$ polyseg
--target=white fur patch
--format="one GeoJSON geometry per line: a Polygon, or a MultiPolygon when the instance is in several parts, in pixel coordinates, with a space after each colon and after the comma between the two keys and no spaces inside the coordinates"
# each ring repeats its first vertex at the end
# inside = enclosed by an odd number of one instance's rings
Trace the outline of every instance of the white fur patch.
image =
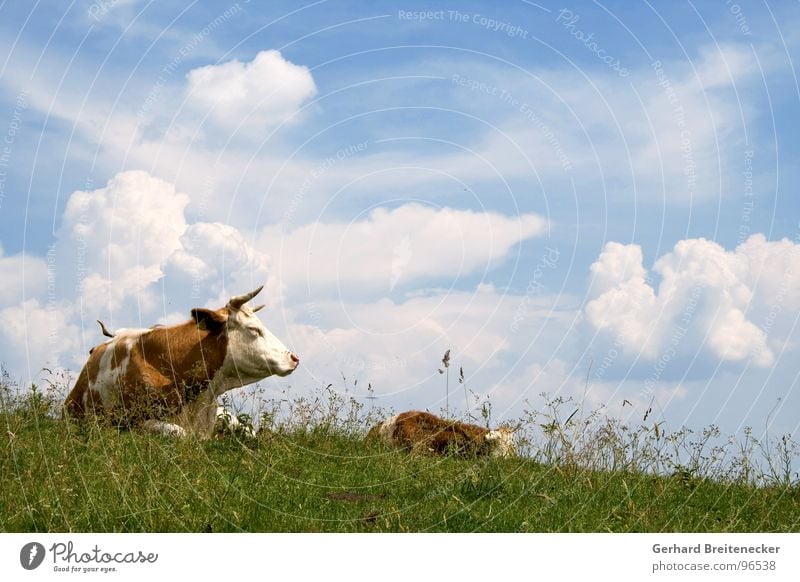
{"type": "Polygon", "coordinates": [[[102,404],[105,409],[111,409],[117,402],[119,398],[119,387],[117,382],[121,375],[126,373],[130,357],[128,352],[122,360],[116,367],[112,367],[114,364],[114,357],[115,347],[113,344],[106,349],[101,358],[98,369],[98,373],[94,385],[90,384],[90,388],[95,390],[99,394],[102,404]]]}
{"type": "Polygon", "coordinates": [[[491,455],[495,457],[507,457],[515,455],[515,448],[513,442],[513,434],[510,430],[504,429],[490,430],[485,436],[485,440],[493,444],[491,452],[491,455]]]}
{"type": "Polygon", "coordinates": [[[379,426],[378,434],[381,439],[388,443],[392,443],[393,435],[397,421],[400,415],[399,414],[382,421],[379,426]]]}
{"type": "Polygon", "coordinates": [[[297,367],[297,362],[292,359],[292,354],[280,340],[271,333],[249,307],[244,306],[230,314],[227,325],[228,350],[227,355],[231,361],[229,366],[223,366],[226,370],[226,374],[236,378],[239,386],[255,382],[272,375],[287,376],[297,367]]]}
{"type": "Polygon", "coordinates": [[[89,388],[96,391],[99,395],[103,406],[107,410],[113,408],[119,400],[120,395],[118,382],[127,372],[130,361],[130,355],[131,349],[140,336],[150,330],[144,329],[124,329],[118,331],[114,337],[105,342],[107,346],[101,357],[98,367],[98,373],[94,383],[90,383],[89,388]],[[117,362],[115,367],[114,356],[117,342],[122,342],[125,347],[125,354],[122,361],[117,362]]]}
{"type": "Polygon", "coordinates": [[[142,423],[142,428],[155,433],[170,437],[185,437],[188,433],[184,428],[176,424],[150,419],[152,420],[147,420],[142,423]]]}
{"type": "Polygon", "coordinates": [[[217,422],[221,424],[225,431],[234,433],[239,432],[249,437],[255,438],[256,436],[255,430],[251,427],[244,427],[239,420],[236,415],[230,413],[222,406],[217,406],[216,413],[217,422]]]}

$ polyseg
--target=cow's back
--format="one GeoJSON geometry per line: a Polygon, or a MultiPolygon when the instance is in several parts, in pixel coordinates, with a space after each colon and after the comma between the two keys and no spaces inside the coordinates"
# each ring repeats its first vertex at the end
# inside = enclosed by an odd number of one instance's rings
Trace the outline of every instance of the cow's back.
{"type": "Polygon", "coordinates": [[[377,438],[391,444],[410,449],[428,450],[439,454],[452,453],[472,455],[487,454],[489,446],[485,438],[489,430],[478,426],[452,420],[442,419],[430,413],[421,411],[407,411],[394,416],[378,424],[369,431],[368,438],[377,438]]]}
{"type": "Polygon", "coordinates": [[[118,331],[114,338],[92,349],[88,358],[64,404],[64,414],[78,419],[89,413],[111,413],[117,423],[127,424],[150,418],[161,418],[175,413],[206,389],[224,361],[226,345],[224,336],[212,334],[190,322],[174,326],[118,331]]]}

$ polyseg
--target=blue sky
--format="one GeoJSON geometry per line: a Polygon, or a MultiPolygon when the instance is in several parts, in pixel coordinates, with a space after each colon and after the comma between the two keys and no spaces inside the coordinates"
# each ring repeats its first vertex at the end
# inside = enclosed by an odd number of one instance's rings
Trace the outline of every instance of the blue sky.
{"type": "Polygon", "coordinates": [[[800,277],[800,208],[796,163],[798,149],[797,10],[791,3],[738,2],[668,3],[507,3],[345,2],[196,3],[177,7],[149,1],[0,4],[0,245],[0,359],[18,380],[36,378],[44,365],[78,371],[89,347],[99,341],[95,318],[117,327],[181,321],[193,305],[219,306],[230,296],[267,282],[265,323],[303,358],[302,369],[287,379],[265,381],[266,389],[304,391],[346,378],[374,385],[383,405],[441,410],[445,390],[437,369],[447,348],[479,398],[491,398],[498,418],[513,416],[544,392],[566,395],[635,419],[652,404],[672,426],[719,424],[729,433],[748,425],[795,433],[800,277]]]}

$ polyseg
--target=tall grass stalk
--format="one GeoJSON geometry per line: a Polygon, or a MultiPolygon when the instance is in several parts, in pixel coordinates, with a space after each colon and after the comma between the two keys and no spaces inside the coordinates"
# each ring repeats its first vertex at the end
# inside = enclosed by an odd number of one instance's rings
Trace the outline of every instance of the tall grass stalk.
{"type": "MultiPolygon", "coordinates": [[[[446,376],[446,400],[445,415],[448,419],[450,417],[449,410],[449,378],[450,356],[450,348],[445,353],[442,359],[442,363],[444,367],[444,372],[446,376]]],[[[440,368],[440,374],[442,371],[440,368]]]]}

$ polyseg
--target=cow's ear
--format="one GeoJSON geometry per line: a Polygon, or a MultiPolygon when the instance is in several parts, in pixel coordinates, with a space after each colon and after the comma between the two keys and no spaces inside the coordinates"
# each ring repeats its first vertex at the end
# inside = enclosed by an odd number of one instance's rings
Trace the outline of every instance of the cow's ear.
{"type": "Polygon", "coordinates": [[[193,319],[197,324],[200,329],[206,329],[213,332],[218,332],[223,329],[227,320],[227,315],[213,310],[202,308],[195,308],[191,310],[191,315],[193,319]]]}

